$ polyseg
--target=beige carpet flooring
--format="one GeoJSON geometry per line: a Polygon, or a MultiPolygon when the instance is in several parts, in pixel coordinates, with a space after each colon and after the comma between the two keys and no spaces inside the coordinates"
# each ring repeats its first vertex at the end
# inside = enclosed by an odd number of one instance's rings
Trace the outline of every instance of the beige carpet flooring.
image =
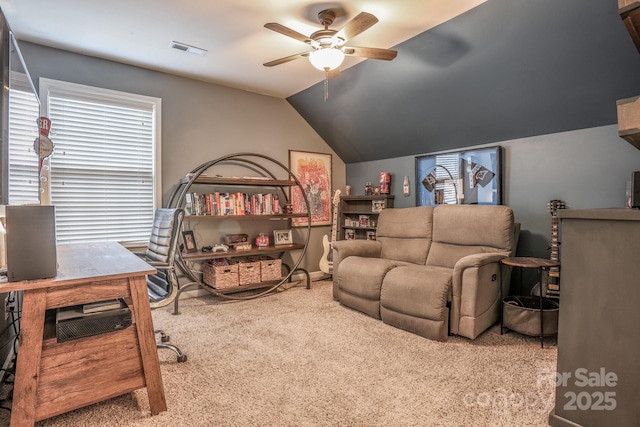
{"type": "MultiPolygon", "coordinates": [[[[37,423],[37,427],[138,426],[518,426],[545,426],[554,403],[554,384],[549,380],[556,367],[557,348],[554,339],[547,338],[543,349],[537,339],[513,333],[500,334],[499,326],[494,326],[474,341],[452,336],[443,344],[397,329],[340,305],[331,298],[331,282],[314,282],[310,291],[301,286],[255,300],[230,302],[207,296],[181,301],[181,315],[173,316],[168,308],[153,311],[155,326],[164,328],[188,356],[187,363],[177,363],[172,351],[160,351],[161,368],[169,411],[151,417],[145,389],[37,423]]],[[[8,421],[4,412],[0,417],[0,426],[8,421]]]]}

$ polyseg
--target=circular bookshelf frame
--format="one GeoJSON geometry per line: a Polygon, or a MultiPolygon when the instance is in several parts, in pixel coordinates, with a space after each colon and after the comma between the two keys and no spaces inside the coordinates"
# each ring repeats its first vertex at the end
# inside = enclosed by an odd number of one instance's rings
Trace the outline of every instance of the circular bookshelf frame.
{"type": "MultiPolygon", "coordinates": [[[[213,288],[203,283],[199,276],[202,272],[196,272],[188,266],[188,261],[185,260],[181,251],[177,251],[176,265],[190,281],[179,287],[178,292],[173,294],[174,314],[178,314],[178,303],[180,294],[191,288],[200,287],[209,293],[222,298],[232,300],[246,300],[255,299],[275,291],[285,283],[290,282],[293,274],[297,271],[303,271],[309,284],[310,280],[308,272],[300,267],[308,248],[311,231],[311,212],[308,198],[301,183],[289,168],[282,163],[268,156],[257,153],[242,152],[226,155],[204,163],[195,168],[187,175],[189,180],[185,183],[180,183],[174,190],[169,199],[167,207],[176,208],[184,206],[186,195],[202,174],[217,165],[226,164],[233,164],[259,172],[269,179],[275,181],[280,181],[273,172],[264,165],[258,162],[259,159],[265,160],[277,166],[288,175],[289,179],[294,182],[301,192],[307,210],[307,230],[304,245],[298,258],[292,268],[285,265],[288,269],[288,273],[275,284],[262,291],[246,296],[240,296],[217,291],[213,288]]],[[[273,187],[279,188],[284,197],[286,203],[290,201],[284,188],[294,188],[288,185],[273,185],[273,187]]]]}

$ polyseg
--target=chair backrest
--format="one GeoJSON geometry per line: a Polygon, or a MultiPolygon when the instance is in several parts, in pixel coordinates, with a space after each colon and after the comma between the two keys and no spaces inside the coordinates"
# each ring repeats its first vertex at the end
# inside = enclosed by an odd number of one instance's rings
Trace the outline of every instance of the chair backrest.
{"type": "Polygon", "coordinates": [[[165,208],[160,208],[155,211],[152,229],[150,238],[146,253],[146,256],[148,260],[169,264],[173,264],[179,235],[179,231],[181,228],[184,215],[183,209],[177,208],[173,209],[165,208]]]}

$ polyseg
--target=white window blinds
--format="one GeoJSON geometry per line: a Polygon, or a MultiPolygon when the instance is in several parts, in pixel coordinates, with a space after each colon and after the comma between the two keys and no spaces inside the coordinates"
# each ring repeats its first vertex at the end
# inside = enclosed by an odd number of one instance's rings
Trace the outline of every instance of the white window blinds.
{"type": "Polygon", "coordinates": [[[442,180],[443,184],[437,184],[435,188],[440,188],[444,190],[444,203],[449,204],[453,204],[457,203],[457,197],[460,197],[458,186],[459,178],[458,173],[460,166],[460,155],[456,153],[449,154],[441,154],[436,156],[436,163],[442,167],[435,167],[436,176],[438,180],[442,180]]]}
{"type": "Polygon", "coordinates": [[[90,242],[114,240],[124,242],[148,241],[160,183],[158,166],[160,99],[42,79],[40,85],[42,101],[52,122],[50,136],[56,147],[50,161],[50,191],[51,203],[56,206],[56,229],[58,242],[90,242]]]}
{"type": "Polygon", "coordinates": [[[10,114],[9,125],[9,138],[10,142],[9,147],[9,195],[11,204],[39,204],[38,157],[34,147],[34,143],[39,134],[38,119],[40,106],[29,86],[22,90],[21,82],[25,85],[30,85],[25,76],[22,80],[20,74],[12,73],[12,88],[9,92],[9,110],[10,114]]]}

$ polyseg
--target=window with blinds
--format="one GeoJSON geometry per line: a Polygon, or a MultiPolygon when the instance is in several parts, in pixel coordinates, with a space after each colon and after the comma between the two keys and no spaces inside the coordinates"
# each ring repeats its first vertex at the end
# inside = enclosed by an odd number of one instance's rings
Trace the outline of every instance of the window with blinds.
{"type": "Polygon", "coordinates": [[[38,156],[34,148],[34,143],[39,134],[38,120],[40,111],[40,105],[34,93],[26,74],[12,71],[10,76],[11,86],[9,93],[9,138],[10,142],[9,147],[9,199],[11,204],[36,204],[40,203],[39,166],[38,156]]]}
{"type": "Polygon", "coordinates": [[[56,147],[50,159],[49,183],[50,201],[56,208],[56,230],[58,243],[116,241],[133,244],[148,241],[154,212],[159,200],[160,179],[159,166],[159,137],[160,99],[45,79],[40,79],[40,90],[44,114],[52,120],[50,137],[56,147]]]}

